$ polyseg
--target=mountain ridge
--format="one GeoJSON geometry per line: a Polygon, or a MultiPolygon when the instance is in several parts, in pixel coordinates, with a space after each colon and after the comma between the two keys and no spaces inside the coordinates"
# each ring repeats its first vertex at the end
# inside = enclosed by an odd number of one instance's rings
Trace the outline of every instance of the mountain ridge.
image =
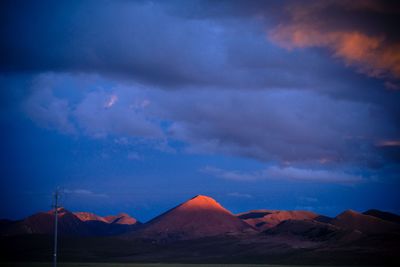
{"type": "MultiPolygon", "coordinates": [[[[295,264],[302,263],[317,264],[354,264],[358,263],[373,264],[387,263],[397,259],[400,236],[399,224],[350,210],[344,211],[333,218],[307,211],[254,210],[234,215],[215,200],[206,196],[198,195],[168,210],[146,223],[124,224],[124,219],[129,219],[127,213],[104,217],[88,212],[71,212],[63,208],[59,209],[60,234],[63,258],[73,261],[111,261],[151,262],[230,263],[248,263],[295,264]],[[265,229],[261,226],[252,226],[245,221],[266,219],[274,223],[265,229]]],[[[54,218],[54,210],[34,214],[20,221],[0,220],[0,246],[5,247],[3,260],[21,261],[21,250],[26,251],[24,260],[46,261],[51,254],[54,218]],[[47,230],[43,232],[39,231],[45,225],[47,230]]]]}
{"type": "MultiPolygon", "coordinates": [[[[332,225],[339,228],[352,231],[358,231],[368,234],[376,234],[399,231],[399,224],[392,221],[400,216],[374,209],[362,213],[351,210],[347,210],[332,218],[306,210],[284,210],[264,209],[252,210],[234,215],[214,199],[204,195],[197,195],[172,208],[143,224],[136,219],[125,213],[120,213],[116,215],[100,216],[91,212],[71,212],[61,206],[58,210],[60,227],[59,231],[61,235],[94,236],[123,234],[134,237],[160,239],[190,239],[218,235],[235,235],[258,232],[265,232],[270,229],[276,229],[268,233],[279,232],[277,227],[284,222],[291,221],[309,221],[305,223],[290,222],[293,225],[303,225],[295,227],[304,228],[313,225],[321,229],[323,224],[327,224],[327,229],[332,225]]],[[[36,213],[18,221],[2,220],[0,224],[0,235],[31,234],[53,234],[54,210],[36,213]]]]}
{"type": "MultiPolygon", "coordinates": [[[[124,216],[118,215],[116,217],[112,222],[109,222],[103,217],[90,212],[72,212],[61,206],[58,210],[59,234],[63,235],[84,236],[111,235],[120,234],[124,232],[132,230],[141,224],[140,222],[126,214],[124,216]],[[122,223],[114,220],[124,220],[122,223]]],[[[54,209],[48,211],[35,213],[21,220],[13,221],[9,221],[0,225],[0,235],[42,234],[53,234],[54,230],[54,209]]]]}

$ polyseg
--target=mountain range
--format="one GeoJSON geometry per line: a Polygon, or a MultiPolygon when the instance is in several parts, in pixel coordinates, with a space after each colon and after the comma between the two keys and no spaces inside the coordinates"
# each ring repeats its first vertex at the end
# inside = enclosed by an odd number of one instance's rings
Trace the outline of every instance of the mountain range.
{"type": "MultiPolygon", "coordinates": [[[[131,231],[137,228],[141,223],[127,214],[123,213],[116,215],[102,217],[92,213],[86,212],[71,212],[63,208],[58,208],[58,230],[60,235],[85,236],[96,236],[115,235],[131,231]]],[[[0,235],[7,236],[29,234],[54,234],[54,223],[55,219],[54,214],[54,209],[46,212],[40,212],[18,221],[2,220],[0,231],[0,235]]]]}
{"type": "MultiPolygon", "coordinates": [[[[346,210],[333,218],[307,211],[263,210],[254,210],[234,215],[209,196],[198,195],[145,223],[140,222],[127,214],[103,217],[89,212],[72,212],[60,207],[58,211],[60,237],[64,240],[64,248],[71,253],[66,259],[90,260],[88,254],[96,260],[110,260],[103,255],[113,255],[112,260],[135,261],[232,262],[291,263],[299,260],[312,263],[375,263],[378,258],[384,263],[391,262],[397,258],[400,246],[400,216],[392,213],[376,210],[369,210],[362,213],[351,210],[346,210]],[[98,251],[102,251],[101,255],[94,256],[98,251]]],[[[50,240],[54,230],[54,210],[41,212],[18,221],[0,220],[0,241],[7,243],[9,259],[21,248],[26,248],[30,244],[30,251],[37,251],[28,257],[43,260],[37,250],[43,239],[50,240]]]]}

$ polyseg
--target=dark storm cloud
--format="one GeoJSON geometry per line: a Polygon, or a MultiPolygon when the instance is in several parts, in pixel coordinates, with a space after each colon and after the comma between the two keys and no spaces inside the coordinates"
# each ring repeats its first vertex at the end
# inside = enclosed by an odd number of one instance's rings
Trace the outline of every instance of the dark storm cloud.
{"type": "Polygon", "coordinates": [[[4,71],[63,71],[78,72],[83,71],[105,73],[126,76],[163,83],[168,85],[177,83],[202,82],[207,58],[212,58],[218,63],[217,43],[207,41],[213,38],[213,29],[207,22],[190,22],[183,24],[181,19],[168,16],[159,6],[147,1],[143,2],[103,2],[99,6],[97,1],[79,2],[75,1],[59,3],[52,1],[31,2],[10,2],[2,7],[1,39],[2,63],[0,68],[4,71]],[[191,72],[189,66],[196,61],[196,68],[191,72]]]}
{"type": "Polygon", "coordinates": [[[0,69],[4,72],[43,72],[48,71],[97,73],[138,80],[160,85],[164,88],[176,87],[205,86],[232,88],[316,88],[328,82],[332,85],[336,83],[332,76],[343,75],[342,71],[317,55],[301,53],[294,55],[267,42],[266,35],[269,27],[276,26],[278,14],[284,14],[285,7],[282,3],[259,1],[225,1],[214,3],[203,1],[161,2],[141,1],[116,1],[112,2],[84,1],[68,1],[64,2],[44,1],[4,2],[2,6],[0,35],[2,40],[0,47],[2,58],[0,69]]]}
{"type": "Polygon", "coordinates": [[[161,1],[69,1],[61,2],[47,1],[17,2],[11,1],[2,3],[0,32],[1,70],[4,74],[27,72],[37,74],[32,89],[25,100],[24,109],[39,125],[69,134],[82,134],[92,137],[121,136],[184,141],[187,145],[186,152],[220,153],[282,163],[353,164],[364,167],[383,166],[387,160],[398,160],[398,147],[386,149],[377,144],[398,141],[400,122],[399,93],[385,88],[397,89],[398,79],[398,31],[390,25],[396,21],[397,5],[371,1],[304,1],[271,2],[267,1],[186,1],[167,2],[161,1]],[[79,81],[78,72],[88,76],[94,73],[117,84],[105,89],[99,84],[94,88],[75,91],[79,98],[57,94],[57,87],[64,83],[66,72],[79,81]]]}

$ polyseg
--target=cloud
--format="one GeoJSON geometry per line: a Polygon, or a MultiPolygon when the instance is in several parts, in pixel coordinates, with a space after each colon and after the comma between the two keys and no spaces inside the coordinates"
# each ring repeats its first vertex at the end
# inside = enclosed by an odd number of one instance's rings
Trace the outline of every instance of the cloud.
{"type": "Polygon", "coordinates": [[[381,16],[390,16],[391,11],[394,14],[400,11],[395,9],[389,10],[377,1],[365,1],[368,3],[361,3],[364,1],[355,1],[353,4],[348,1],[339,2],[329,1],[320,2],[316,1],[311,1],[308,5],[292,4],[287,8],[288,14],[287,20],[283,21],[269,32],[269,38],[279,44],[289,49],[297,48],[316,47],[320,47],[327,48],[331,51],[333,56],[342,59],[347,65],[355,67],[359,71],[373,77],[395,79],[400,79],[400,40],[393,38],[395,33],[387,27],[378,28],[374,32],[370,32],[368,26],[372,21],[379,20],[378,14],[385,13],[381,16]],[[362,22],[367,15],[371,18],[369,22],[362,22]],[[358,19],[358,24],[353,21],[358,19]]]}
{"type": "Polygon", "coordinates": [[[307,182],[327,183],[348,184],[355,184],[363,181],[362,177],[338,171],[332,171],[317,169],[308,169],[292,167],[285,167],[271,166],[263,170],[248,172],[242,172],[234,170],[226,170],[210,166],[205,166],[201,171],[210,175],[228,180],[239,181],[248,181],[271,180],[287,180],[307,182]]]}
{"type": "Polygon", "coordinates": [[[229,180],[240,181],[251,181],[260,180],[264,179],[264,178],[261,173],[256,172],[250,173],[246,173],[242,172],[225,170],[218,168],[210,166],[206,166],[200,170],[201,172],[221,178],[229,180]]]}
{"type": "Polygon", "coordinates": [[[333,51],[333,55],[344,60],[347,65],[354,66],[361,72],[373,77],[377,77],[381,78],[385,77],[389,74],[396,78],[400,78],[400,43],[387,45],[383,36],[371,36],[358,32],[327,32],[323,29],[314,29],[310,26],[301,26],[296,24],[288,26],[279,26],[271,32],[270,37],[279,44],[289,49],[297,47],[299,48],[310,47],[328,47],[333,51]]]}
{"type": "MultiPolygon", "coordinates": [[[[362,181],[398,182],[400,155],[396,141],[400,136],[400,85],[398,76],[399,10],[397,1],[284,1],[100,1],[38,1],[2,1],[0,5],[0,88],[5,148],[13,152],[4,154],[13,162],[20,146],[19,139],[29,140],[30,135],[38,132],[25,120],[24,115],[40,126],[69,136],[60,138],[76,145],[91,144],[96,159],[112,164],[123,159],[122,168],[105,168],[117,173],[139,165],[132,161],[143,155],[143,161],[165,156],[159,152],[208,154],[214,157],[194,157],[202,160],[232,158],[239,162],[237,171],[209,167],[210,175],[238,181],[262,181],[283,180],[349,184],[361,182],[352,169],[362,174],[362,181]],[[248,162],[276,166],[253,171],[240,171],[240,165],[248,162]],[[22,103],[24,114],[18,113],[22,103]],[[26,132],[17,130],[26,127],[26,132]]],[[[48,136],[60,139],[53,133],[43,134],[42,141],[48,136]]],[[[13,164],[7,167],[13,175],[13,164]]],[[[90,157],[91,153],[84,153],[83,157],[90,157]]],[[[138,164],[144,169],[149,164],[138,164]]]]}
{"type": "Polygon", "coordinates": [[[0,27],[2,60],[0,66],[1,73],[29,72],[34,78],[34,87],[25,91],[24,110],[38,125],[64,133],[94,138],[111,138],[119,140],[134,138],[165,151],[183,151],[187,153],[222,154],[255,159],[264,162],[303,164],[382,166],[389,159],[376,144],[379,140],[397,140],[399,135],[400,95],[395,91],[379,90],[382,86],[375,81],[349,71],[317,49],[295,49],[287,51],[264,37],[267,31],[275,28],[275,40],[292,48],[305,47],[327,47],[337,57],[363,71],[387,78],[386,84],[396,87],[395,73],[396,57],[390,57],[398,38],[391,26],[386,30],[379,21],[368,22],[370,17],[393,17],[397,10],[375,2],[338,4],[333,2],[307,1],[304,8],[292,1],[279,3],[230,1],[211,6],[207,1],[199,1],[196,5],[141,1],[137,2],[123,1],[100,5],[89,2],[79,3],[67,1],[58,4],[43,2],[23,5],[9,4],[1,10],[5,21],[0,27]],[[169,145],[174,142],[182,143],[178,150],[169,145]],[[77,11],[65,17],[65,10],[77,11]],[[26,32],[30,34],[20,35],[14,32],[26,32]],[[379,58],[383,63],[374,62],[379,58]],[[36,24],[30,23],[35,18],[36,24]]]}
{"type": "Polygon", "coordinates": [[[45,78],[43,76],[35,78],[31,90],[32,92],[24,102],[23,109],[29,114],[33,121],[34,121],[44,128],[56,129],[62,133],[71,134],[75,134],[77,130],[74,124],[71,122],[70,117],[71,108],[68,100],[59,98],[54,95],[53,88],[53,77],[49,77],[49,83],[44,84],[43,82],[45,78]]]}
{"type": "Polygon", "coordinates": [[[336,99],[317,92],[305,90],[272,89],[265,91],[217,90],[206,88],[196,88],[185,92],[164,90],[135,83],[117,83],[105,79],[95,80],[90,83],[91,89],[83,90],[87,80],[92,80],[91,76],[77,76],[54,74],[42,74],[35,79],[34,87],[26,99],[24,106],[29,117],[39,124],[66,134],[82,135],[94,138],[112,137],[118,143],[130,143],[132,138],[141,139],[140,143],[145,143],[159,150],[177,152],[170,144],[177,141],[183,143],[180,150],[188,153],[223,154],[256,159],[264,162],[273,161],[284,163],[353,164],[377,165],[383,161],[382,155],[377,151],[376,140],[384,140],[392,138],[396,132],[395,121],[390,119],[382,106],[373,103],[336,99]],[[114,103],[105,109],[104,103],[114,103]],[[51,107],[60,107],[51,111],[51,107]],[[72,85],[64,88],[67,83],[72,85]]]}
{"type": "Polygon", "coordinates": [[[0,64],[0,72],[7,73],[29,72],[34,73],[48,72],[97,74],[114,79],[134,81],[160,87],[164,90],[188,89],[201,86],[217,89],[259,89],[273,88],[312,89],[318,88],[324,83],[336,84],[338,80],[329,75],[338,71],[328,60],[315,54],[299,53],[295,55],[277,47],[266,40],[265,34],[266,20],[271,18],[276,13],[282,13],[285,3],[280,8],[268,3],[252,3],[237,1],[212,5],[204,1],[200,1],[195,5],[188,3],[141,1],[137,2],[125,1],[115,1],[105,4],[100,4],[90,1],[80,3],[68,1],[56,4],[50,1],[42,1],[20,5],[11,2],[0,9],[4,22],[0,26],[2,60],[0,64]],[[230,10],[230,19],[202,14],[208,10],[226,14],[230,10]],[[65,16],[65,10],[70,10],[69,16],[65,16]],[[55,29],[48,25],[59,25],[55,29]],[[236,16],[245,11],[246,15],[236,16]],[[30,33],[22,35],[17,32],[30,33]],[[52,47],[50,53],[47,47],[52,47]]]}
{"type": "Polygon", "coordinates": [[[144,137],[149,138],[161,138],[163,134],[156,121],[154,122],[140,110],[131,108],[128,101],[134,101],[136,97],[134,90],[124,93],[125,99],[124,98],[125,103],[121,103],[121,99],[119,105],[114,105],[115,101],[108,108],[104,108],[104,102],[110,103],[113,98],[109,99],[106,93],[100,90],[87,93],[79,104],[78,103],[72,113],[72,114],[80,128],[88,135],[96,137],[105,137],[109,135],[116,136],[144,137]]]}
{"type": "Polygon", "coordinates": [[[400,147],[400,140],[382,140],[378,142],[377,141],[377,146],[380,147],[400,147]]]}
{"type": "Polygon", "coordinates": [[[340,101],[315,93],[307,91],[275,90],[264,92],[215,92],[203,90],[202,92],[195,92],[178,97],[172,97],[167,94],[162,94],[161,108],[166,119],[173,122],[166,133],[172,138],[183,141],[188,144],[186,152],[195,153],[219,153],[253,158],[263,161],[296,162],[318,162],[333,163],[348,162],[369,163],[380,161],[374,150],[374,143],[377,136],[389,136],[392,130],[381,124],[385,122],[385,113],[379,106],[349,101],[340,101]]]}
{"type": "Polygon", "coordinates": [[[45,72],[49,71],[99,73],[120,78],[131,79],[173,87],[190,83],[208,84],[210,79],[216,80],[216,70],[221,67],[223,55],[219,49],[223,42],[212,21],[204,20],[189,20],[168,14],[164,5],[158,2],[146,1],[131,2],[119,1],[103,4],[92,2],[77,2],[63,1],[57,4],[50,1],[39,1],[22,5],[12,2],[2,6],[0,15],[5,20],[0,26],[0,38],[5,41],[0,44],[3,59],[0,64],[0,71],[13,72],[29,71],[38,72],[45,72]],[[55,28],[50,27],[51,22],[59,26],[55,28]],[[17,36],[15,32],[30,33],[17,36]],[[69,15],[65,17],[65,10],[69,10],[69,15]],[[48,52],[48,47],[52,47],[52,53],[48,52]]]}
{"type": "Polygon", "coordinates": [[[138,153],[134,152],[129,152],[127,158],[130,160],[141,160],[142,158],[138,153]]]}
{"type": "Polygon", "coordinates": [[[322,170],[304,169],[297,168],[293,167],[281,167],[274,166],[267,168],[264,172],[264,177],[272,177],[278,179],[287,179],[291,180],[323,182],[330,183],[349,184],[358,183],[362,181],[362,176],[354,175],[343,172],[322,170]]]}
{"type": "Polygon", "coordinates": [[[33,85],[23,104],[24,109],[31,119],[43,126],[47,128],[54,129],[66,134],[84,134],[96,138],[103,138],[109,136],[123,136],[144,138],[162,138],[163,133],[157,121],[154,121],[152,117],[146,115],[143,111],[149,104],[148,100],[143,98],[142,91],[127,87],[123,87],[111,88],[111,95],[109,91],[98,88],[91,90],[81,90],[81,86],[86,87],[87,80],[95,84],[100,82],[90,75],[72,76],[68,74],[64,74],[44,73],[34,78],[33,85]],[[68,83],[72,83],[72,88],[64,88],[68,83]],[[118,94],[123,95],[123,99],[118,99],[118,94]],[[135,104],[139,101],[140,105],[135,104]]]}
{"type": "Polygon", "coordinates": [[[92,191],[85,189],[65,189],[64,188],[63,193],[67,194],[71,194],[84,197],[104,198],[108,198],[108,195],[106,194],[99,193],[95,193],[92,191]]]}
{"type": "Polygon", "coordinates": [[[316,198],[312,197],[300,197],[299,200],[303,202],[314,203],[315,203],[320,201],[316,198]]]}

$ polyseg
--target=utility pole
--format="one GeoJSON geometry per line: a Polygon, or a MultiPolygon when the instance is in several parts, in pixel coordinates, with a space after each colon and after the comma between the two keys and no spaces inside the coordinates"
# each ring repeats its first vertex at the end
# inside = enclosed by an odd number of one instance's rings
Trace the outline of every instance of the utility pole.
{"type": "Polygon", "coordinates": [[[54,246],[53,263],[53,267],[57,267],[57,247],[58,229],[58,203],[59,193],[59,189],[57,188],[54,194],[54,199],[55,203],[54,208],[55,221],[54,226],[54,246]]]}

